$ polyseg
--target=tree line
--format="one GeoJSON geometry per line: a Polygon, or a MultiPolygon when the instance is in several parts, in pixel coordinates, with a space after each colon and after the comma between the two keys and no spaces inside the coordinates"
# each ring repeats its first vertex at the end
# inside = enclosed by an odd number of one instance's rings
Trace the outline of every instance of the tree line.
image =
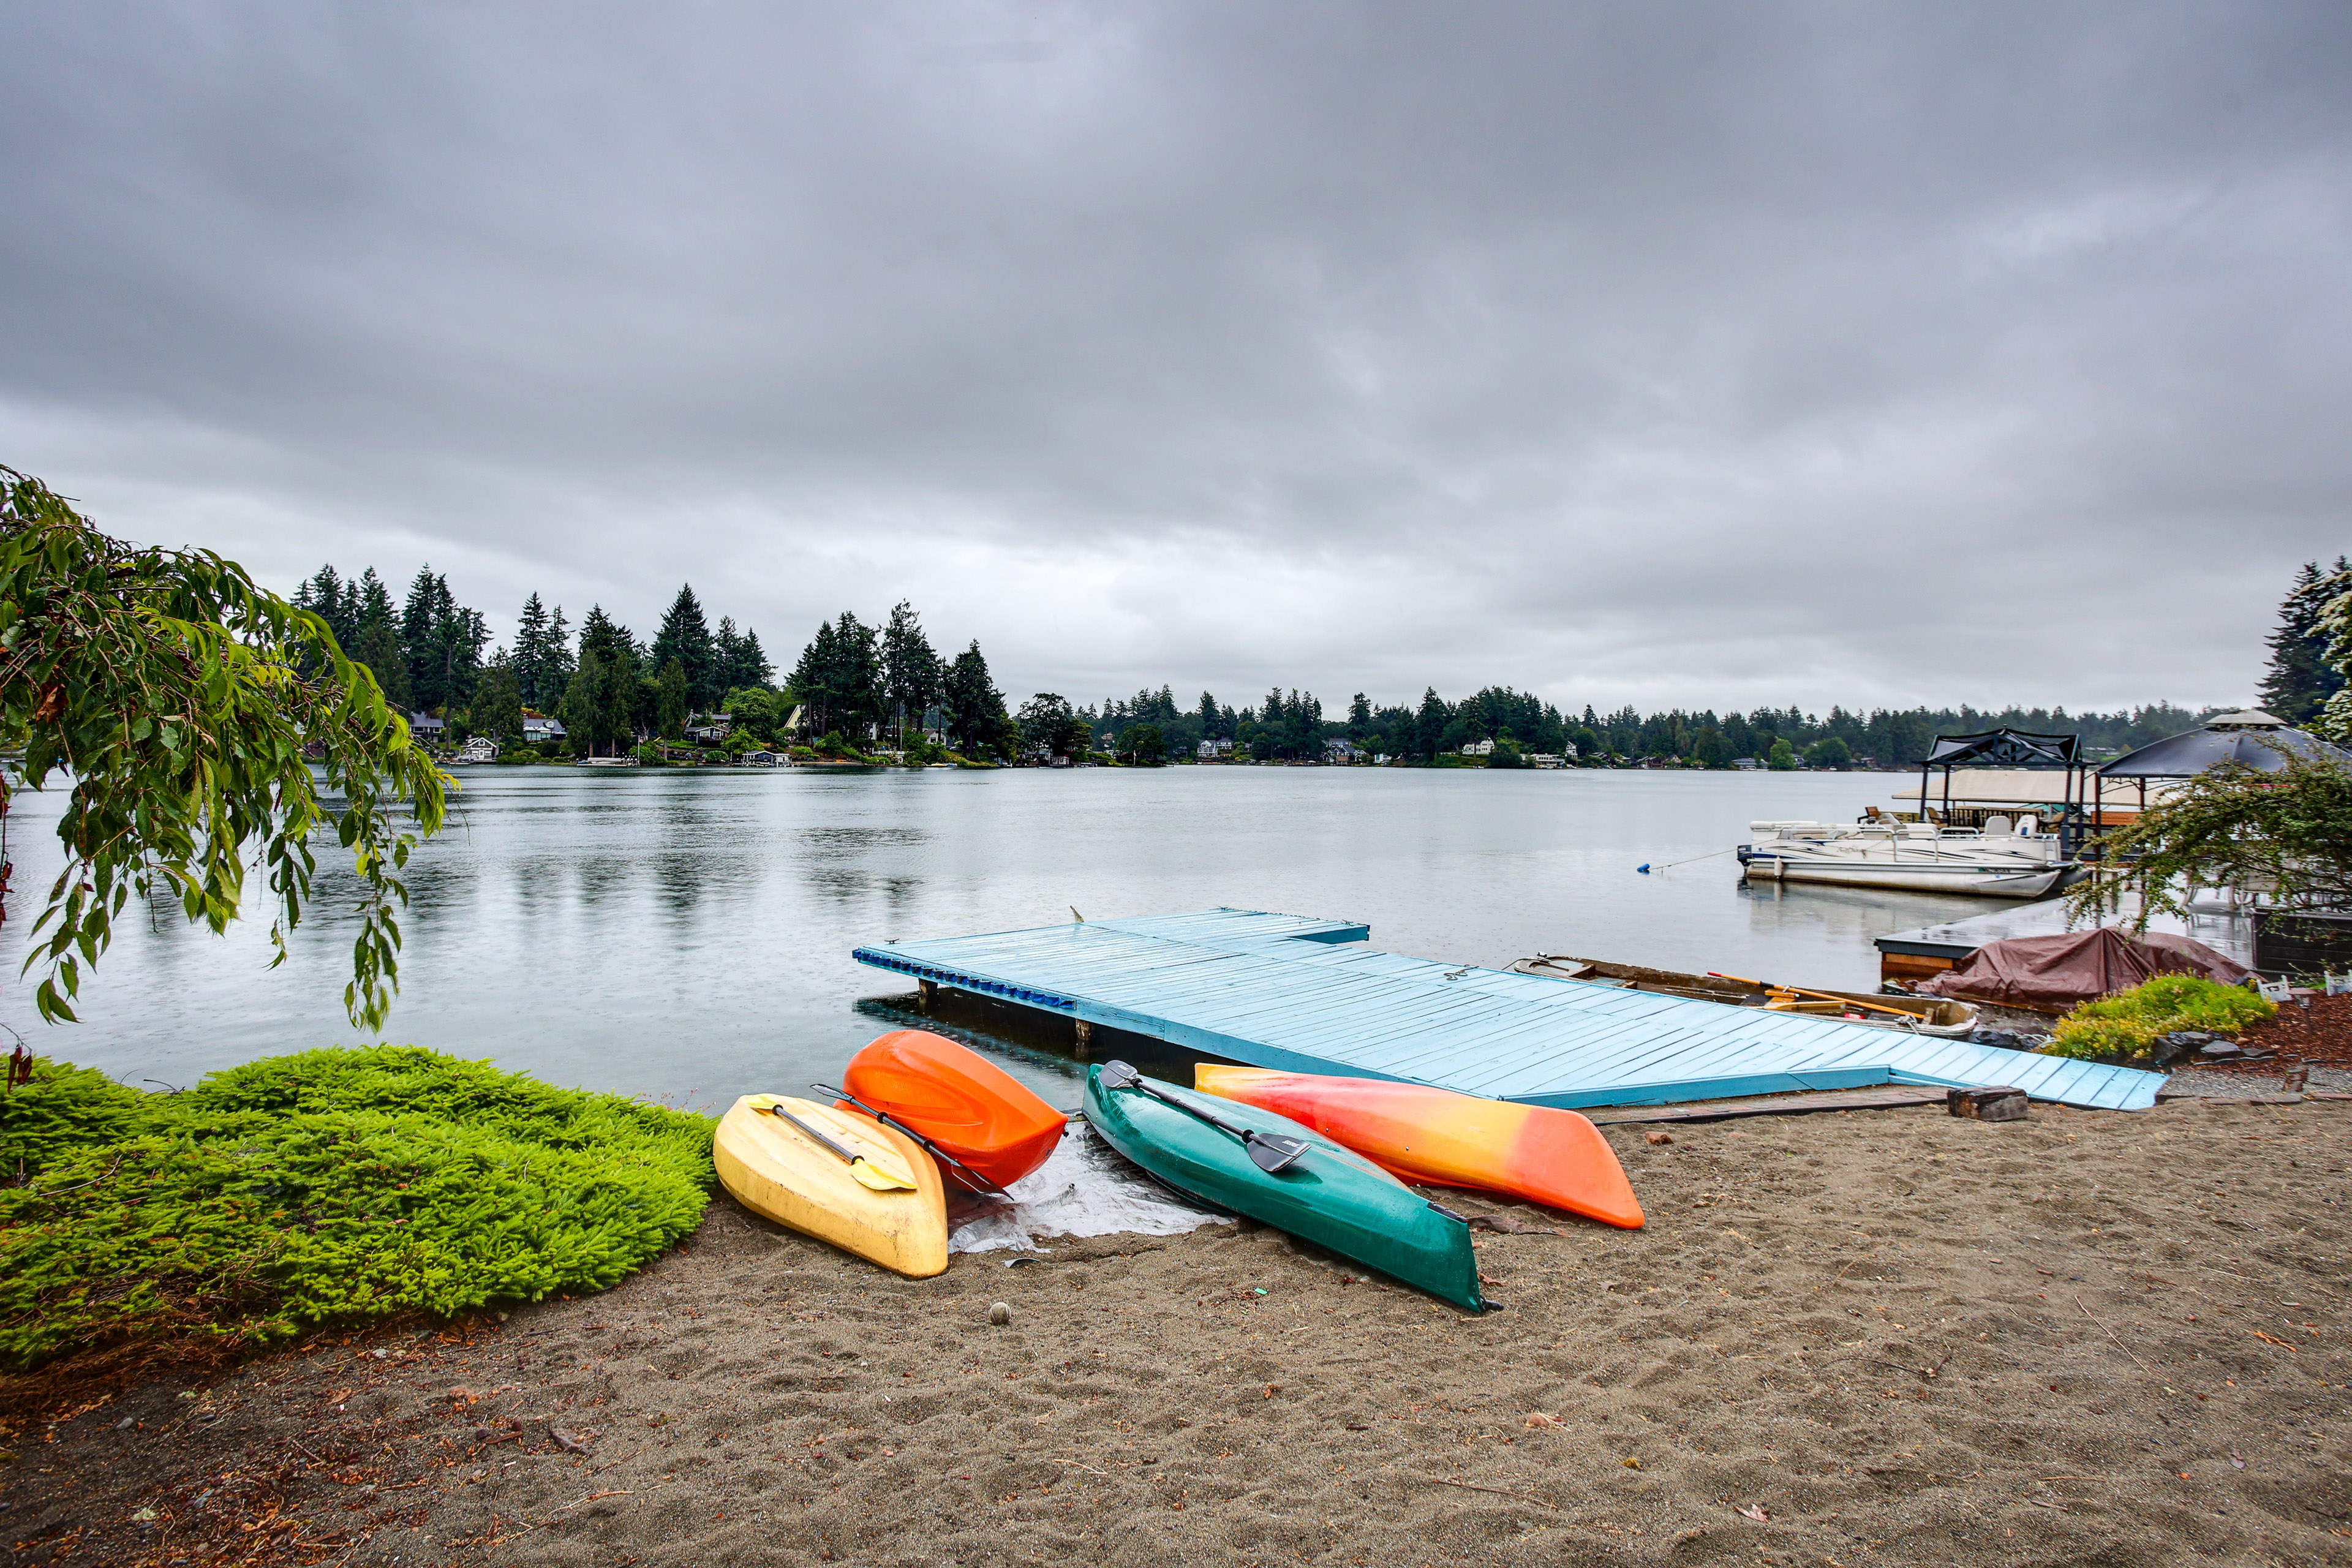
{"type": "MultiPolygon", "coordinates": [[[[1458,755],[1470,742],[1493,742],[1492,766],[1548,753],[1584,766],[1666,763],[1720,769],[1749,757],[1774,767],[1916,764],[1939,735],[2002,728],[2079,735],[2091,751],[2117,753],[2192,727],[2204,716],[2163,701],[2110,712],[2017,707],[1808,711],[1797,705],[1740,711],[1566,709],[1507,686],[1487,686],[1452,702],[1427,688],[1418,702],[1384,704],[1355,692],[1342,717],[1328,713],[1313,691],[1276,687],[1237,709],[1209,693],[1180,705],[1171,685],[1080,707],[1056,692],[1038,692],[1013,711],[976,640],[950,658],[939,653],[908,601],[870,625],[848,610],[819,625],[779,689],[757,634],[724,616],[711,628],[690,584],[680,588],[649,644],[593,605],[573,636],[562,607],[526,599],[512,647],[490,649],[482,615],[456,602],[445,577],[422,568],[398,605],[372,568],[350,579],[325,566],[297,593],[401,707],[457,718],[472,731],[520,737],[526,710],[560,717],[576,752],[618,752],[646,734],[677,737],[693,715],[728,711],[733,730],[778,744],[795,710],[806,738],[842,749],[883,742],[920,751],[931,735],[969,758],[1112,752],[1141,760],[1195,753],[1203,742],[1226,742],[1235,755],[1266,761],[1319,761],[1339,739],[1371,753],[1423,763],[1458,755]]],[[[2322,724],[2331,700],[2352,710],[2339,654],[2352,648],[2352,562],[2340,555],[2329,570],[2306,563],[2284,600],[2261,689],[2264,704],[2290,722],[2322,724]]]]}

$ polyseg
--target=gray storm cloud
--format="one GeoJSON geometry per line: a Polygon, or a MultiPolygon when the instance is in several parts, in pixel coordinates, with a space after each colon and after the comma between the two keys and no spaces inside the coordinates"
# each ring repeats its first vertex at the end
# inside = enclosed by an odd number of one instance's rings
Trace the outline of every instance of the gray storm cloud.
{"type": "Polygon", "coordinates": [[[529,590],[647,626],[680,580],[789,653],[822,615],[913,598],[942,642],[980,637],[1008,688],[1097,696],[1166,680],[1241,700],[1274,682],[1397,700],[1500,680],[1573,704],[2242,701],[2292,566],[2352,546],[2352,15],[2336,5],[1987,6],[919,5],[799,7],[88,5],[0,10],[0,459],[51,479],[129,535],[218,547],[286,586],[325,560],[404,577],[426,559],[501,624],[529,590]]]}

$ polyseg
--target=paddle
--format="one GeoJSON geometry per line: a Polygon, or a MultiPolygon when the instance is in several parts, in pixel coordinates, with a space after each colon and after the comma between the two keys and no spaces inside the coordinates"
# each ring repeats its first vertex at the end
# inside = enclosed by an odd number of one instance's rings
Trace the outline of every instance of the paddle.
{"type": "Polygon", "coordinates": [[[1010,1198],[1011,1194],[986,1177],[949,1154],[935,1142],[886,1112],[868,1105],[842,1089],[813,1082],[809,1087],[819,1094],[847,1102],[886,1125],[904,1133],[938,1160],[961,1173],[959,1178],[973,1184],[971,1190],[987,1195],[1010,1198]]]}
{"type": "Polygon", "coordinates": [[[785,1110],[769,1095],[751,1097],[754,1110],[764,1110],[788,1123],[824,1148],[849,1164],[851,1175],[862,1184],[877,1192],[916,1190],[914,1185],[884,1170],[806,1121],[785,1110]]]}
{"type": "Polygon", "coordinates": [[[1152,1087],[1133,1066],[1115,1058],[1100,1067],[1100,1082],[1108,1089],[1132,1089],[1193,1116],[1240,1140],[1255,1163],[1267,1173],[1278,1173],[1298,1160],[1311,1147],[1304,1141],[1285,1135],[1263,1133],[1230,1123],[1200,1108],[1152,1087]]]}

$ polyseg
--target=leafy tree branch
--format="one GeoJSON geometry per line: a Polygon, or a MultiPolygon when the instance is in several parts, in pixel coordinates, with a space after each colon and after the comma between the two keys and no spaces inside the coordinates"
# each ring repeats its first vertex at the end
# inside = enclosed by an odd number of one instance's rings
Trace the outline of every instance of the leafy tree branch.
{"type": "Polygon", "coordinates": [[[45,1020],[70,1021],[83,971],[98,963],[131,894],[175,896],[188,920],[221,931],[242,911],[248,854],[267,872],[277,964],[313,895],[313,835],[324,828],[351,854],[362,888],[346,1009],[355,1027],[380,1029],[397,988],[398,913],[407,896],[399,874],[416,841],[442,826],[448,781],[416,745],[368,669],[348,659],[323,618],[257,586],[242,568],[209,552],[137,547],[107,536],[42,482],[0,465],[0,751],[22,755],[0,778],[0,816],[16,788],[41,789],[53,774],[71,781],[58,828],[66,866],[48,891],[22,973],[42,969],[35,1003],[45,1020]]]}

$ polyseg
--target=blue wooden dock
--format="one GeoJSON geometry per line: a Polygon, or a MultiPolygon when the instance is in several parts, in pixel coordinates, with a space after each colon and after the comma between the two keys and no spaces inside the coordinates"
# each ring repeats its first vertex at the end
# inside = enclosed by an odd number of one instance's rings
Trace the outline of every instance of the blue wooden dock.
{"type": "Polygon", "coordinates": [[[2153,1106],[2163,1075],[1787,1014],[1401,956],[1365,946],[1369,928],[1349,922],[1223,909],[858,947],[856,961],[909,978],[1263,1068],[1418,1082],[1487,1097],[1562,1108],[1665,1103],[1755,1094],[1894,1084],[2020,1087],[2037,1099],[2091,1108],[2140,1110],[2153,1106]]]}

